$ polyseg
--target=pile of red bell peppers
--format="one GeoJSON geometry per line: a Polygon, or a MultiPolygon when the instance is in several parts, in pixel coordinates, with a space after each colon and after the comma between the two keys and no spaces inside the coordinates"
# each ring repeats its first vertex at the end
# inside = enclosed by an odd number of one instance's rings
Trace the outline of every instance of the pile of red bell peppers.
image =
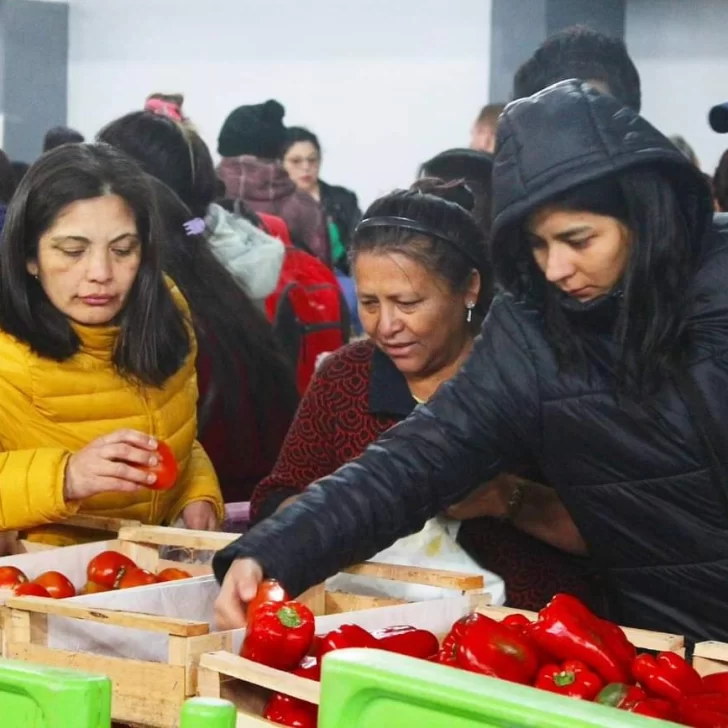
{"type": "MultiPolygon", "coordinates": [[[[618,626],[598,617],[575,597],[559,593],[532,621],[522,615],[511,615],[499,622],[477,612],[455,622],[440,646],[434,633],[408,626],[397,626],[371,633],[355,624],[346,624],[325,635],[315,635],[314,617],[306,607],[281,596],[282,601],[258,603],[254,612],[249,611],[248,627],[241,652],[243,657],[314,680],[320,680],[322,658],[330,651],[352,647],[386,650],[525,685],[577,699],[592,701],[633,713],[668,720],[695,728],[728,728],[728,672],[701,678],[692,666],[676,653],[639,654],[618,626]]],[[[300,728],[316,728],[318,707],[281,693],[271,696],[263,716],[278,724],[300,728]]]]}

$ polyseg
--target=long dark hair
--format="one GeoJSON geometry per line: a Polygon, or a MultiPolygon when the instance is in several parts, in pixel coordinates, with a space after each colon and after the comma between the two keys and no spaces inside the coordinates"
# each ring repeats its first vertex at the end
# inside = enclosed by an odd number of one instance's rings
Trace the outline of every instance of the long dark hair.
{"type": "Polygon", "coordinates": [[[201,352],[211,353],[212,385],[217,401],[221,401],[231,429],[240,415],[241,367],[245,372],[245,380],[260,427],[265,427],[269,412],[292,417],[298,403],[294,374],[275,337],[271,325],[224,266],[215,256],[203,236],[185,234],[184,223],[190,219],[190,212],[173,191],[161,182],[154,180],[155,193],[168,230],[162,253],[163,267],[177,284],[190,306],[201,352]]]}
{"type": "Polygon", "coordinates": [[[166,186],[156,185],[168,231],[163,252],[163,267],[179,286],[189,303],[202,346],[207,338],[218,355],[213,362],[213,386],[223,394],[227,417],[234,421],[238,412],[241,366],[245,368],[250,392],[257,414],[263,423],[274,401],[282,413],[293,413],[298,402],[294,375],[276,340],[271,326],[246,293],[214,255],[204,237],[185,235],[184,223],[196,215],[203,218],[216,193],[216,178],[209,150],[199,136],[168,118],[147,112],[135,112],[110,123],[99,134],[100,139],[115,146],[138,161],[147,172],[166,186]]]}
{"type": "MultiPolygon", "coordinates": [[[[689,281],[697,266],[700,250],[695,231],[703,228],[704,222],[698,219],[703,214],[699,199],[692,191],[679,189],[680,182],[658,166],[633,168],[574,188],[548,201],[547,206],[565,210],[584,211],[616,218],[628,228],[631,238],[628,262],[620,283],[611,294],[619,308],[614,329],[614,339],[617,345],[616,377],[619,390],[640,397],[653,393],[665,379],[682,371],[686,329],[686,294],[689,281]]],[[[536,265],[524,229],[516,225],[498,238],[492,253],[499,283],[516,296],[529,298],[543,306],[547,335],[561,365],[567,367],[584,362],[584,343],[574,327],[574,320],[564,308],[565,295],[547,281],[536,265]]]]}
{"type": "Polygon", "coordinates": [[[361,252],[398,252],[411,258],[423,266],[432,274],[445,280],[453,292],[460,293],[466,289],[474,268],[480,273],[481,285],[476,311],[482,316],[487,312],[493,295],[491,271],[483,232],[469,211],[474,207],[474,197],[466,186],[455,182],[445,183],[440,180],[425,178],[417,182],[408,190],[397,190],[376,200],[363,215],[363,223],[354,234],[349,253],[351,263],[361,252]],[[395,225],[367,227],[365,220],[384,217],[408,218],[442,234],[442,236],[430,235],[395,225]]]}
{"type": "Polygon", "coordinates": [[[280,151],[280,157],[282,160],[293,145],[300,142],[307,142],[312,144],[321,158],[322,150],[318,137],[311,131],[303,127],[287,127],[283,144],[280,151]]]}
{"type": "Polygon", "coordinates": [[[51,303],[40,284],[28,273],[27,262],[37,260],[39,239],[66,207],[74,202],[111,194],[121,197],[134,213],[142,248],[141,263],[126,304],[117,321],[120,331],[113,356],[114,367],[123,375],[149,385],[160,386],[180,368],[192,347],[183,316],[173,299],[162,274],[159,255],[165,228],[153,200],[152,190],[147,178],[135,163],[108,145],[64,145],[44,155],[31,167],[19,186],[9,207],[0,250],[0,328],[27,344],[39,355],[59,362],[70,358],[79,350],[80,342],[67,317],[51,303]]]}
{"type": "Polygon", "coordinates": [[[108,124],[98,135],[98,139],[119,149],[134,159],[147,173],[163,182],[171,188],[196,217],[205,217],[208,207],[218,195],[218,182],[213,161],[207,146],[197,133],[167,117],[147,111],[140,111],[128,114],[108,124]]]}

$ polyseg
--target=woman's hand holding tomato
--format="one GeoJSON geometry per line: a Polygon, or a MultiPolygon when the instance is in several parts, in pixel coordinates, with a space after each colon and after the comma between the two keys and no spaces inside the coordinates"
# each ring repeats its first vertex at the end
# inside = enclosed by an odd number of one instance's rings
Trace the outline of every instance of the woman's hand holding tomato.
{"type": "Polygon", "coordinates": [[[119,430],[95,440],[69,458],[66,468],[64,488],[64,496],[67,501],[81,500],[103,492],[135,492],[144,487],[155,487],[159,475],[147,469],[159,467],[160,457],[158,451],[159,443],[148,435],[134,430],[119,430]]]}

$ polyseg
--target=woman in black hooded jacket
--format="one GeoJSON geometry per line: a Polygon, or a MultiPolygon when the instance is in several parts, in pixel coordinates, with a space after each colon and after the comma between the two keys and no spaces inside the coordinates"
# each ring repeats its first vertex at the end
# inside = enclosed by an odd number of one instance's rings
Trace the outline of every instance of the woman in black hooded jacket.
{"type": "Polygon", "coordinates": [[[710,192],[701,175],[663,135],[612,97],[572,79],[508,105],[499,127],[494,172],[493,263],[505,291],[495,300],[468,362],[428,403],[382,437],[359,458],[309,489],[298,502],[216,555],[215,574],[225,578],[217,609],[221,625],[244,621],[242,602],[251,598],[262,575],[278,579],[294,594],[420,528],[425,520],[465,496],[476,485],[525,457],[535,463],[555,486],[605,576],[611,617],[629,625],[683,634],[693,639],[728,639],[728,500],[725,461],[728,413],[728,228],[712,215],[710,192]]]}

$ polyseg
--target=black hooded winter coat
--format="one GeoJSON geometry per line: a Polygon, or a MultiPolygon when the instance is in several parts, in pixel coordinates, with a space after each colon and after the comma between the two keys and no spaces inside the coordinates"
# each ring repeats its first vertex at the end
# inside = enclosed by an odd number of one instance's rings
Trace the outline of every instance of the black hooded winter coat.
{"type": "MultiPolygon", "coordinates": [[[[473,487],[525,460],[535,462],[558,492],[604,572],[614,618],[628,625],[684,634],[693,639],[728,639],[728,506],[723,485],[716,480],[694,408],[677,382],[667,382],[647,404],[617,396],[613,373],[615,348],[610,327],[595,327],[585,368],[561,370],[545,333],[540,307],[506,292],[496,297],[471,356],[457,376],[441,387],[436,395],[352,462],[307,490],[300,500],[218,554],[214,566],[221,579],[234,558],[251,557],[295,594],[346,566],[370,557],[402,536],[418,531],[427,519],[465,497],[473,487]]],[[[728,440],[728,218],[712,217],[709,190],[698,174],[666,138],[630,109],[574,80],[509,105],[500,124],[495,162],[493,256],[495,266],[508,262],[507,229],[554,195],[581,184],[640,164],[658,165],[676,184],[699,262],[687,286],[688,373],[712,417],[728,440]]],[[[620,304],[617,296],[608,296],[574,314],[587,329],[593,317],[609,317],[620,304]]]]}

